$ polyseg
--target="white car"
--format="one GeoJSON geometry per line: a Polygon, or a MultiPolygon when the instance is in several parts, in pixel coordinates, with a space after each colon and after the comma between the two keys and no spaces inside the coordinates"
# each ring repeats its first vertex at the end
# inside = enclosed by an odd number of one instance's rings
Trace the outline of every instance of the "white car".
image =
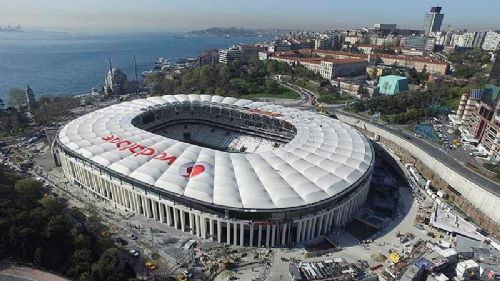
{"type": "Polygon", "coordinates": [[[137,250],[133,249],[132,249],[130,250],[129,251],[129,252],[132,256],[137,257],[139,256],[139,252],[137,250]]]}

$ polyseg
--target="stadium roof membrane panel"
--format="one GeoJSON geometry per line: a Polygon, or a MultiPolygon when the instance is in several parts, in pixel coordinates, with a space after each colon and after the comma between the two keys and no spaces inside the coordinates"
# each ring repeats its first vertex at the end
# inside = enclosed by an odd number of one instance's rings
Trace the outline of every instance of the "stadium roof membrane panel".
{"type": "Polygon", "coordinates": [[[322,201],[349,189],[355,182],[365,175],[373,161],[374,156],[370,143],[360,132],[337,120],[317,113],[284,107],[264,102],[257,102],[229,97],[202,95],[166,95],[116,104],[84,115],[68,123],[59,133],[59,140],[68,149],[106,168],[172,193],[214,205],[246,209],[268,209],[297,207],[322,201]],[[181,103],[206,103],[212,106],[225,105],[241,110],[259,109],[251,114],[280,113],[272,118],[281,119],[293,125],[297,131],[295,137],[289,142],[275,149],[259,153],[232,153],[220,151],[175,140],[149,132],[132,125],[133,118],[145,112],[161,106],[175,106],[181,103]]]}

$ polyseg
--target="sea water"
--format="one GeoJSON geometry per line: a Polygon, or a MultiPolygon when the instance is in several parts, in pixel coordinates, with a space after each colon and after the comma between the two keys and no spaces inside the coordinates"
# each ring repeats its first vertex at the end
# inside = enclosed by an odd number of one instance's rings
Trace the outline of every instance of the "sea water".
{"type": "Polygon", "coordinates": [[[139,79],[143,70],[150,70],[157,59],[161,57],[167,58],[175,63],[178,59],[198,56],[201,51],[214,48],[221,49],[239,43],[250,43],[266,41],[270,38],[244,37],[187,37],[161,33],[163,34],[132,34],[110,35],[73,35],[67,34],[54,36],[49,34],[45,34],[34,36],[30,34],[0,34],[0,98],[7,102],[7,93],[10,88],[19,87],[23,88],[29,85],[34,91],[36,97],[44,96],[75,95],[89,93],[93,87],[98,87],[103,85],[106,72],[109,68],[108,58],[111,58],[112,66],[122,69],[131,81],[135,78],[133,56],[136,55],[137,67],[139,79]]]}

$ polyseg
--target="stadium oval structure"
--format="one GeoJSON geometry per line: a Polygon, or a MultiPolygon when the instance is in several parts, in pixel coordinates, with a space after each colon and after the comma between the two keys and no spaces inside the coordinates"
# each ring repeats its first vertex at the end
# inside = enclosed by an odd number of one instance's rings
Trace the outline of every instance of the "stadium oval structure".
{"type": "Polygon", "coordinates": [[[209,95],[166,95],[116,104],[84,115],[70,122],[61,129],[55,140],[54,153],[66,176],[80,186],[121,208],[144,215],[200,237],[236,245],[273,247],[294,244],[317,237],[329,231],[333,226],[343,226],[366,199],[373,170],[374,154],[371,144],[360,132],[337,120],[320,114],[263,102],[209,95]]]}

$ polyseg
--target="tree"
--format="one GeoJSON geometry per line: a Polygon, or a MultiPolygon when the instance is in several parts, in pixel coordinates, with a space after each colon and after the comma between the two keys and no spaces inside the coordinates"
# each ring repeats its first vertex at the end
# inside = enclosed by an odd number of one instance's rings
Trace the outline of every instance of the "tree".
{"type": "Polygon", "coordinates": [[[268,73],[273,74],[277,73],[278,69],[278,61],[274,60],[268,60],[266,69],[268,73]]]}
{"type": "Polygon", "coordinates": [[[18,181],[17,181],[15,185],[15,190],[18,195],[22,200],[24,204],[32,205],[36,203],[39,198],[41,198],[42,194],[42,184],[38,181],[31,179],[23,179],[18,181]]]}
{"type": "Polygon", "coordinates": [[[69,276],[79,277],[83,275],[84,273],[92,271],[91,270],[92,260],[92,252],[88,249],[78,249],[73,253],[72,258],[72,263],[71,267],[68,271],[69,276]]]}
{"type": "Polygon", "coordinates": [[[0,111],[4,109],[5,105],[4,101],[0,98],[0,111]]]}
{"type": "Polygon", "coordinates": [[[265,83],[266,87],[269,92],[274,94],[278,92],[278,84],[274,79],[268,78],[270,79],[266,79],[265,83]]]}
{"type": "Polygon", "coordinates": [[[112,248],[105,251],[101,256],[98,262],[93,264],[93,273],[95,280],[102,281],[118,281],[125,280],[129,277],[136,277],[134,276],[125,276],[120,267],[120,261],[118,255],[117,249],[112,248]]]}
{"type": "Polygon", "coordinates": [[[9,100],[12,106],[17,107],[19,107],[26,104],[27,102],[24,90],[23,90],[19,88],[11,88],[8,92],[9,100]]]}

